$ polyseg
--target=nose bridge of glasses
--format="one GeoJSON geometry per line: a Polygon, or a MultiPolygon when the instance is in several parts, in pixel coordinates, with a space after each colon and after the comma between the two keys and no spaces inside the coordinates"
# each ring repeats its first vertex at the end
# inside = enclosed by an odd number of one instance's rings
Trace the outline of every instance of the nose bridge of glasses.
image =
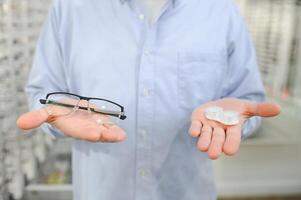
{"type": "Polygon", "coordinates": [[[89,108],[89,102],[90,104],[89,100],[85,99],[80,99],[77,103],[77,107],[84,107],[89,108]]]}

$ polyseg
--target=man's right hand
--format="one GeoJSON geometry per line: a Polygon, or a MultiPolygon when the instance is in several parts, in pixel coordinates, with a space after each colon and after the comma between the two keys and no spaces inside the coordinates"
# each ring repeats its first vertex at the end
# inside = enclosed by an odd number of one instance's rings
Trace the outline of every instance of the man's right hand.
{"type": "Polygon", "coordinates": [[[20,129],[27,130],[33,129],[38,127],[44,123],[48,123],[50,124],[68,136],[78,139],[86,140],[92,142],[119,142],[123,141],[126,137],[125,131],[121,128],[114,124],[113,125],[101,124],[97,123],[97,121],[107,122],[111,119],[105,115],[96,114],[88,112],[87,111],[78,109],[73,113],[69,115],[56,117],[50,115],[47,111],[50,106],[41,109],[25,113],[20,116],[17,121],[17,125],[20,129]]]}

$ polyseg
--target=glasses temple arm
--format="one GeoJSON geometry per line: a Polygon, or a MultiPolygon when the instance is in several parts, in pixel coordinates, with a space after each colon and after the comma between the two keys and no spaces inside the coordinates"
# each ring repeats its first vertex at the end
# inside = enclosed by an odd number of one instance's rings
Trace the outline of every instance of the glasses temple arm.
{"type": "Polygon", "coordinates": [[[112,116],[117,117],[123,120],[127,118],[126,117],[123,112],[109,111],[103,111],[99,109],[90,108],[91,111],[98,113],[112,116]]]}

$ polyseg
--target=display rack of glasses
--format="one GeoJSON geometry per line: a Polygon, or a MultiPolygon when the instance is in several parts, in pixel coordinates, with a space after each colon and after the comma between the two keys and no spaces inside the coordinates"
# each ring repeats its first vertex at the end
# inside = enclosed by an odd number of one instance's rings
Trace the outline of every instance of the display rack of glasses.
{"type": "Polygon", "coordinates": [[[284,100],[290,100],[295,102],[299,105],[301,105],[301,91],[300,87],[301,79],[301,35],[301,0],[236,0],[241,12],[244,17],[256,47],[259,66],[265,86],[269,95],[284,100]]]}
{"type": "Polygon", "coordinates": [[[289,75],[289,80],[288,84],[291,89],[290,90],[291,94],[298,99],[297,101],[300,106],[301,104],[301,86],[300,88],[301,82],[301,0],[297,1],[296,15],[296,19],[294,33],[295,33],[294,40],[293,49],[292,62],[291,69],[289,75]]]}
{"type": "Polygon", "coordinates": [[[27,79],[33,56],[36,42],[42,24],[45,18],[50,0],[0,0],[0,94],[0,186],[0,200],[11,199],[22,199],[25,184],[36,178],[37,165],[45,160],[46,149],[51,145],[51,139],[44,134],[39,134],[34,132],[22,133],[16,128],[15,123],[18,115],[26,111],[27,109],[26,97],[24,91],[24,85],[27,79]]]}
{"type": "Polygon", "coordinates": [[[236,0],[239,8],[245,20],[256,48],[257,58],[263,80],[268,96],[279,101],[283,108],[283,111],[281,116],[271,121],[265,119],[264,125],[260,131],[264,133],[253,139],[245,141],[246,144],[291,144],[300,143],[300,137],[296,134],[287,131],[283,131],[279,125],[282,121],[290,126],[298,128],[301,120],[300,109],[301,111],[301,20],[301,0],[236,0]]]}

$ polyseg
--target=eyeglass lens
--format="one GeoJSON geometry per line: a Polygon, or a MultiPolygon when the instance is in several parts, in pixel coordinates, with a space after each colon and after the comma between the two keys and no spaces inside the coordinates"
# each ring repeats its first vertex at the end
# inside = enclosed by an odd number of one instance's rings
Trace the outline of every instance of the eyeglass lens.
{"type": "Polygon", "coordinates": [[[48,97],[46,104],[48,104],[49,108],[50,112],[51,110],[51,115],[56,116],[60,116],[69,115],[74,112],[78,105],[80,100],[80,98],[76,96],[68,94],[53,94],[48,97]]]}
{"type": "Polygon", "coordinates": [[[96,99],[90,99],[89,102],[89,106],[91,110],[96,112],[106,114],[106,113],[115,114],[120,114],[121,110],[121,108],[113,103],[102,100],[96,99]]]}
{"type": "Polygon", "coordinates": [[[74,95],[66,94],[53,94],[48,97],[46,104],[48,104],[52,115],[55,116],[63,116],[72,114],[78,107],[79,106],[87,108],[90,108],[87,110],[90,110],[95,113],[104,114],[112,114],[117,116],[119,115],[121,111],[120,107],[110,102],[104,100],[96,99],[91,99],[87,102],[86,100],[80,100],[80,98],[74,95]]]}

